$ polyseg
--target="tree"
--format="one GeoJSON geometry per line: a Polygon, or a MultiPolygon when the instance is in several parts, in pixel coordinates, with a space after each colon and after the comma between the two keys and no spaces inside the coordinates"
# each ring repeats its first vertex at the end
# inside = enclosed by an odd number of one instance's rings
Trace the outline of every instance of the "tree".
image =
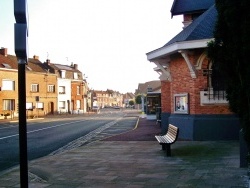
{"type": "Polygon", "coordinates": [[[142,99],[141,101],[142,95],[144,98],[144,104],[146,101],[146,97],[143,95],[139,94],[139,95],[136,96],[135,99],[136,104],[142,104],[142,99]]]}
{"type": "Polygon", "coordinates": [[[134,105],[134,101],[132,100],[130,100],[129,103],[130,106],[133,106],[134,105]]]}
{"type": "Polygon", "coordinates": [[[137,95],[135,98],[136,105],[137,104],[141,104],[142,103],[141,99],[141,95],[137,95]]]}
{"type": "Polygon", "coordinates": [[[216,0],[216,6],[218,14],[218,17],[214,32],[214,40],[208,43],[208,49],[207,53],[209,58],[213,61],[212,69],[218,71],[222,75],[224,75],[226,87],[227,98],[229,102],[230,109],[239,116],[240,121],[244,136],[248,146],[248,151],[250,151],[250,61],[249,57],[250,47],[250,10],[249,12],[250,5],[249,0],[216,0]]]}

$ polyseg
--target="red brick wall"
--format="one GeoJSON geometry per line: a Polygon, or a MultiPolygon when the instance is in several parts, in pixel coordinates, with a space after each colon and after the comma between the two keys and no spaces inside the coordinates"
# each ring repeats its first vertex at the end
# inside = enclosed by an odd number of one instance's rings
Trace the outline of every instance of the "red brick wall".
{"type": "Polygon", "coordinates": [[[170,113],[171,111],[171,96],[169,95],[170,91],[170,82],[168,81],[161,81],[161,102],[162,112],[165,112],[170,113]]]}
{"type": "MultiPolygon", "coordinates": [[[[202,69],[197,71],[197,78],[192,78],[187,64],[181,54],[177,54],[173,56],[172,55],[169,69],[171,74],[171,81],[169,86],[167,82],[162,82],[162,111],[167,112],[171,111],[172,114],[174,111],[174,94],[189,93],[189,104],[190,114],[231,114],[230,109],[229,111],[228,105],[208,105],[202,106],[200,103],[200,91],[206,90],[207,82],[207,77],[202,75],[202,69]]],[[[201,51],[192,53],[189,57],[190,61],[195,65],[197,61],[201,54],[201,51]]],[[[208,60],[205,58],[202,64],[202,68],[207,69],[208,60]]]]}
{"type": "Polygon", "coordinates": [[[83,84],[82,86],[81,82],[71,82],[71,97],[72,103],[75,103],[72,106],[72,110],[77,110],[77,102],[75,101],[80,100],[81,105],[80,108],[82,110],[84,109],[83,104],[83,84]],[[80,88],[80,93],[78,96],[77,91],[77,86],[81,87],[80,88]]]}

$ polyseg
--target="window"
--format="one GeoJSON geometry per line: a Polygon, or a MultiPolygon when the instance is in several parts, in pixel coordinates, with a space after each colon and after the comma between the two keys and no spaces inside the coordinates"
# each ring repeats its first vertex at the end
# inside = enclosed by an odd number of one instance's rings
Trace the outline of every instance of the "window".
{"type": "Polygon", "coordinates": [[[213,66],[212,62],[210,61],[208,65],[208,69],[206,70],[205,71],[205,75],[207,76],[207,80],[208,96],[209,100],[210,98],[213,99],[215,98],[220,99],[226,99],[225,86],[225,77],[217,68],[213,66]]]}
{"type": "Polygon", "coordinates": [[[54,93],[55,91],[55,85],[48,85],[48,92],[54,93]]]}
{"type": "Polygon", "coordinates": [[[81,101],[80,100],[76,100],[76,108],[79,109],[81,108],[81,101]]]}
{"type": "Polygon", "coordinates": [[[80,86],[77,86],[77,95],[80,95],[80,86]]]}
{"type": "Polygon", "coordinates": [[[11,80],[2,80],[2,90],[14,91],[15,89],[15,81],[11,80]]]}
{"type": "Polygon", "coordinates": [[[59,94],[65,94],[65,86],[59,86],[59,94]]]}
{"type": "Polygon", "coordinates": [[[39,85],[37,84],[31,84],[31,92],[39,92],[39,85]]]}
{"type": "Polygon", "coordinates": [[[61,70],[61,78],[65,78],[66,72],[65,70],[61,70]]]}
{"type": "Polygon", "coordinates": [[[65,109],[65,101],[59,101],[58,107],[60,108],[58,109],[65,109]]]}
{"type": "Polygon", "coordinates": [[[74,79],[78,79],[78,73],[74,72],[73,77],[74,79]]]}
{"type": "Polygon", "coordinates": [[[37,102],[36,104],[36,108],[39,109],[43,109],[44,108],[44,104],[41,102],[37,102]]]}
{"type": "Polygon", "coordinates": [[[13,99],[4,99],[3,102],[3,110],[14,110],[15,108],[15,100],[13,99]]]}
{"type": "Polygon", "coordinates": [[[33,103],[32,102],[28,102],[27,104],[26,102],[26,110],[32,110],[33,108],[33,103]]]}

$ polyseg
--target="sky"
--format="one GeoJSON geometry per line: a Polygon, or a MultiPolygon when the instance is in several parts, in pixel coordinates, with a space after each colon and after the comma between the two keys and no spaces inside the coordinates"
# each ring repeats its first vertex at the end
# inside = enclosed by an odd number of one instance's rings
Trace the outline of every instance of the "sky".
{"type": "MultiPolygon", "coordinates": [[[[48,58],[52,63],[70,65],[71,63],[78,64],[78,68],[86,77],[90,88],[96,90],[102,90],[111,89],[122,93],[133,92],[138,88],[138,84],[153,80],[159,80],[159,75],[153,69],[157,65],[147,60],[146,53],[161,47],[182,30],[182,16],[176,16],[172,18],[170,12],[173,0],[27,0],[28,7],[29,21],[28,49],[29,57],[38,56],[40,61],[45,62],[48,58]]],[[[0,0],[0,47],[8,48],[8,54],[15,55],[14,48],[14,26],[15,20],[14,15],[13,4],[14,0],[0,0]]]]}

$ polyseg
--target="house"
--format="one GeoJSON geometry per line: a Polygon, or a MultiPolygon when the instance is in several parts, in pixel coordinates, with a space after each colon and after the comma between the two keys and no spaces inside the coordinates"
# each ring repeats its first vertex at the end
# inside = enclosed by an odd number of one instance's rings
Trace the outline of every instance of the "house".
{"type": "Polygon", "coordinates": [[[110,101],[111,106],[117,106],[122,107],[123,105],[123,94],[120,93],[120,92],[109,89],[107,89],[108,95],[109,93],[110,98],[109,103],[110,101]]]}
{"type": "Polygon", "coordinates": [[[212,70],[212,62],[207,58],[206,53],[207,43],[213,39],[213,33],[217,17],[217,12],[214,4],[214,0],[202,0],[198,1],[188,0],[174,0],[171,10],[172,16],[183,15],[183,22],[184,26],[182,31],[169,41],[165,45],[146,54],[148,60],[156,65],[155,71],[160,74],[161,86],[161,102],[162,112],[161,116],[162,124],[162,133],[166,132],[168,123],[176,125],[180,129],[179,138],[189,140],[231,140],[238,139],[239,131],[239,119],[229,110],[228,102],[225,97],[225,89],[223,86],[223,78],[214,70],[212,70]]]}
{"type": "MultiPolygon", "coordinates": [[[[56,94],[57,80],[56,82],[57,77],[56,75],[48,71],[39,60],[38,56],[34,56],[33,58],[29,58],[26,67],[26,112],[27,116],[31,117],[38,116],[43,116],[49,114],[54,114],[55,110],[57,107],[57,92],[56,94]]],[[[18,85],[18,66],[17,57],[7,54],[7,48],[0,48],[0,88],[1,86],[0,95],[0,114],[1,114],[0,118],[4,117],[9,118],[18,117],[18,87],[22,87],[22,85],[18,85]]]]}
{"type": "Polygon", "coordinates": [[[52,72],[44,66],[44,64],[40,61],[38,56],[33,56],[33,58],[29,58],[28,61],[29,61],[27,65],[26,66],[26,102],[27,116],[32,117],[37,117],[56,113],[57,105],[57,75],[52,72]]]}
{"type": "Polygon", "coordinates": [[[123,95],[118,92],[119,91],[114,91],[110,89],[105,90],[107,91],[97,90],[93,90],[93,106],[97,106],[101,108],[107,107],[111,107],[116,106],[122,107],[123,103],[123,95]]]}
{"type": "Polygon", "coordinates": [[[1,99],[0,106],[0,119],[8,118],[12,118],[18,116],[18,100],[17,102],[18,94],[18,65],[11,59],[7,53],[7,48],[1,48],[0,51],[0,101],[1,99]]]}
{"type": "Polygon", "coordinates": [[[106,106],[110,106],[110,100],[111,96],[108,95],[110,94],[106,91],[97,90],[93,90],[93,95],[92,93],[93,98],[92,102],[93,101],[92,107],[93,106],[98,106],[100,108],[104,108],[106,106]]]}
{"type": "Polygon", "coordinates": [[[135,95],[133,93],[129,92],[128,92],[124,94],[123,95],[123,103],[125,107],[129,107],[129,102],[131,101],[135,102],[135,95]]]}
{"type": "Polygon", "coordinates": [[[57,75],[57,83],[58,99],[57,104],[58,102],[58,106],[57,110],[59,114],[65,113],[76,114],[81,114],[87,111],[87,91],[88,89],[86,79],[80,70],[78,70],[78,65],[76,64],[66,65],[51,63],[49,59],[48,58],[44,64],[48,70],[52,72],[57,75]]]}

